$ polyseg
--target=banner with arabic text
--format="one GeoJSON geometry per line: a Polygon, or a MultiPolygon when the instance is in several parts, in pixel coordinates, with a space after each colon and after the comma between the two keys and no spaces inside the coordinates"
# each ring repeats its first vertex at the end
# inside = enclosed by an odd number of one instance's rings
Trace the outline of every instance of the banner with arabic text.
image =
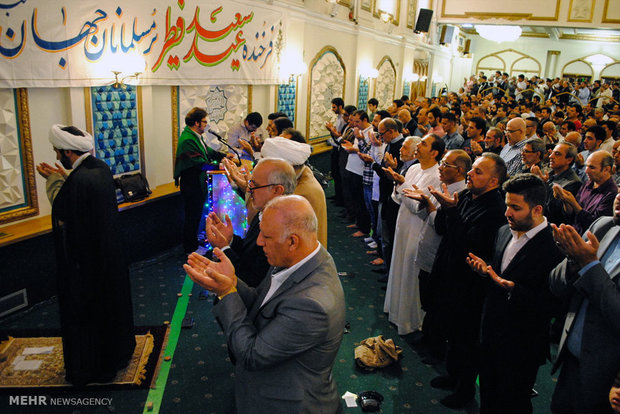
{"type": "Polygon", "coordinates": [[[139,73],[137,82],[144,85],[273,84],[278,84],[278,61],[283,44],[282,13],[264,4],[246,3],[240,1],[154,0],[113,1],[107,0],[51,1],[47,0],[0,0],[0,88],[31,87],[98,86],[112,83],[116,76],[120,82],[136,83],[135,74],[139,73]]]}

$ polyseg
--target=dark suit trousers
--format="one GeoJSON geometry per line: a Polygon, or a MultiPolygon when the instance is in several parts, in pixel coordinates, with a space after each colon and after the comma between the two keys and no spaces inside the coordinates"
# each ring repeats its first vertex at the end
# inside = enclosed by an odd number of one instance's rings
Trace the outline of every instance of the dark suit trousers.
{"type": "Polygon", "coordinates": [[[539,366],[532,357],[517,357],[504,349],[496,347],[483,347],[480,357],[480,414],[487,414],[501,413],[506,414],[524,414],[533,412],[531,401],[531,391],[535,382],[539,366]]]}
{"type": "Polygon", "coordinates": [[[446,357],[446,367],[448,374],[457,381],[455,392],[463,396],[472,397],[475,395],[475,383],[479,368],[479,354],[480,350],[479,341],[479,337],[482,308],[482,303],[470,303],[466,306],[457,306],[453,315],[450,320],[451,324],[448,335],[448,345],[446,357]]]}
{"type": "MultiPolygon", "coordinates": [[[[581,391],[582,387],[580,379],[581,377],[579,360],[566,350],[565,352],[561,370],[551,402],[551,411],[555,414],[579,414],[583,413],[594,414],[613,414],[608,399],[602,399],[595,404],[591,401],[586,402],[582,400],[581,391]]],[[[609,388],[612,388],[610,383],[609,388]]]]}
{"type": "Polygon", "coordinates": [[[343,203],[342,182],[342,178],[340,174],[339,163],[339,148],[336,147],[331,149],[331,169],[332,177],[334,181],[334,188],[335,192],[336,202],[343,203]]]}
{"type": "Polygon", "coordinates": [[[389,272],[391,262],[393,242],[393,237],[394,237],[398,211],[399,206],[390,198],[389,199],[379,204],[379,219],[381,222],[381,229],[380,233],[381,237],[381,247],[386,270],[389,272]]]}

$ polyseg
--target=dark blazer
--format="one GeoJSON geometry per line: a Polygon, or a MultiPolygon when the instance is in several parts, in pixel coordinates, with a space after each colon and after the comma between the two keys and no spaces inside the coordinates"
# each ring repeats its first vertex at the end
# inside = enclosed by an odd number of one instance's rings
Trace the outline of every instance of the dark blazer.
{"type": "MultiPolygon", "coordinates": [[[[565,259],[550,273],[550,289],[553,294],[568,297],[570,301],[569,309],[559,347],[558,357],[553,372],[560,366],[568,351],[565,345],[567,336],[584,299],[588,297],[589,303],[586,313],[583,331],[580,364],[581,399],[587,403],[596,404],[606,400],[610,387],[620,366],[620,261],[609,274],[600,263],[594,266],[582,276],[578,275],[579,267],[565,259]]],[[[598,239],[600,243],[597,255],[600,259],[620,232],[620,226],[614,224],[612,217],[601,217],[594,222],[589,229],[598,239]]]]}
{"type": "Polygon", "coordinates": [[[563,202],[553,197],[553,185],[558,184],[564,189],[571,192],[575,197],[581,187],[582,183],[575,171],[570,166],[567,170],[557,175],[551,173],[547,185],[547,196],[545,208],[545,215],[550,223],[553,223],[558,225],[562,223],[568,224],[572,222],[567,216],[563,209],[563,202]]]}
{"type": "Polygon", "coordinates": [[[509,292],[505,289],[496,285],[492,280],[486,279],[488,284],[482,321],[481,338],[483,347],[501,350],[516,360],[526,359],[542,366],[549,354],[549,325],[554,299],[548,287],[548,273],[565,257],[554,243],[551,227],[547,226],[538,233],[521,248],[504,271],[500,272],[502,260],[507,246],[513,236],[507,224],[498,230],[495,251],[492,266],[498,275],[515,283],[514,288],[509,292]]]}
{"type": "Polygon", "coordinates": [[[231,261],[235,268],[237,277],[244,281],[249,287],[257,287],[265,277],[270,266],[269,265],[263,251],[262,247],[257,245],[256,241],[260,232],[260,225],[259,214],[256,214],[250,224],[244,238],[235,235],[231,244],[230,249],[225,249],[224,252],[231,261]]]}
{"type": "MultiPolygon", "coordinates": [[[[471,252],[489,262],[493,256],[494,243],[498,229],[506,223],[504,198],[498,188],[473,199],[469,189],[459,192],[459,201],[456,207],[447,209],[441,208],[436,212],[435,225],[436,232],[443,236],[431,273],[427,307],[427,311],[432,310],[444,315],[446,319],[454,319],[455,314],[454,309],[465,306],[474,306],[477,310],[482,302],[483,283],[479,275],[471,270],[466,262],[467,254],[471,252]]],[[[458,317],[466,317],[465,312],[459,312],[458,317]]]]}
{"type": "Polygon", "coordinates": [[[342,339],[345,322],[345,305],[343,292],[333,259],[322,246],[318,253],[290,276],[265,304],[260,306],[271,285],[271,277],[266,278],[257,288],[250,288],[240,280],[237,286],[238,292],[226,296],[214,306],[213,311],[226,333],[229,349],[236,359],[235,372],[235,392],[236,408],[239,413],[334,413],[338,411],[341,403],[332,374],[333,365],[342,339]]]}

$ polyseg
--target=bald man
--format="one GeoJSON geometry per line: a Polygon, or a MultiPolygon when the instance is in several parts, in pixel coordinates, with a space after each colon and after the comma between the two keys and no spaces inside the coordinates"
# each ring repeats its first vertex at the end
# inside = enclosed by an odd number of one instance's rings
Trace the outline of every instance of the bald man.
{"type": "Polygon", "coordinates": [[[309,202],[301,196],[292,195],[279,197],[269,202],[263,212],[260,226],[261,230],[257,241],[264,251],[271,268],[268,277],[254,290],[236,277],[234,267],[220,249],[214,249],[219,262],[213,262],[197,254],[191,254],[184,268],[195,282],[217,294],[219,299],[212,309],[227,337],[229,349],[235,360],[235,390],[236,410],[241,413],[315,413],[319,412],[336,413],[341,405],[332,373],[334,363],[342,338],[345,321],[344,296],[333,259],[317,240],[317,219],[309,202]]]}
{"type": "Polygon", "coordinates": [[[403,136],[408,136],[413,135],[417,127],[417,122],[412,117],[411,113],[408,108],[404,108],[400,110],[397,115],[398,120],[402,122],[403,126],[403,136]]]}
{"type": "Polygon", "coordinates": [[[520,172],[521,166],[521,152],[525,144],[526,134],[526,123],[522,118],[518,117],[510,120],[507,124],[505,132],[507,143],[500,153],[500,157],[505,161],[507,169],[507,174],[510,176],[520,172]]]}

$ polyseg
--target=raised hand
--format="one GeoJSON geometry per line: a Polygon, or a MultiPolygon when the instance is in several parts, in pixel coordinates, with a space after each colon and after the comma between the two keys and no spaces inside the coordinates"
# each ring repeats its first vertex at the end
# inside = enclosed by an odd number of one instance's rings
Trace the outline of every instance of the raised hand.
{"type": "Polygon", "coordinates": [[[382,168],[391,178],[394,181],[398,184],[400,184],[404,183],[405,179],[405,177],[401,175],[396,172],[390,167],[386,168],[382,168]]]}
{"type": "Polygon", "coordinates": [[[253,156],[254,152],[254,150],[250,142],[240,139],[239,142],[240,145],[243,149],[246,152],[252,156],[253,156]]]}
{"type": "Polygon", "coordinates": [[[492,266],[486,264],[484,260],[470,252],[466,260],[467,264],[469,265],[471,269],[475,271],[481,275],[488,275],[492,280],[495,283],[499,286],[507,290],[511,290],[515,286],[515,282],[502,278],[493,270],[492,266]]]}
{"type": "Polygon", "coordinates": [[[207,239],[212,246],[222,248],[231,244],[234,234],[232,223],[228,215],[225,215],[225,223],[220,220],[216,213],[212,212],[209,215],[206,220],[206,233],[207,239]]]}
{"type": "Polygon", "coordinates": [[[548,181],[549,177],[549,173],[543,173],[543,172],[538,165],[533,165],[530,169],[530,171],[531,173],[536,175],[542,179],[546,182],[548,181]]]}
{"type": "Polygon", "coordinates": [[[570,258],[580,264],[582,267],[598,259],[597,253],[599,246],[599,242],[595,235],[589,231],[586,232],[587,241],[582,238],[579,234],[572,226],[564,224],[558,226],[551,224],[553,231],[555,241],[559,248],[570,258]]]}
{"type": "Polygon", "coordinates": [[[360,159],[367,163],[371,163],[374,162],[373,158],[369,154],[365,153],[358,152],[357,154],[360,159]]]}
{"type": "Polygon", "coordinates": [[[384,164],[388,167],[393,169],[397,167],[398,163],[397,159],[391,154],[388,152],[386,152],[384,158],[384,164]]]}
{"type": "Polygon", "coordinates": [[[450,208],[455,207],[458,203],[458,193],[456,192],[452,195],[450,195],[447,185],[443,182],[441,186],[443,191],[440,191],[431,186],[428,187],[429,192],[434,196],[443,208],[450,208]]]}
{"type": "Polygon", "coordinates": [[[215,256],[219,261],[212,261],[196,253],[189,254],[188,262],[182,266],[192,280],[204,288],[215,293],[219,296],[226,294],[237,285],[237,279],[234,267],[228,258],[219,248],[215,248],[213,252],[215,256]]]}
{"type": "Polygon", "coordinates": [[[241,190],[245,192],[247,188],[250,177],[249,173],[245,167],[240,168],[231,161],[225,158],[221,163],[226,175],[230,182],[234,182],[241,190]]]}
{"type": "Polygon", "coordinates": [[[55,167],[53,167],[47,163],[43,162],[36,166],[37,172],[43,177],[47,179],[50,176],[55,173],[57,173],[66,178],[67,174],[66,170],[59,164],[55,162],[55,167]]]}
{"type": "Polygon", "coordinates": [[[429,196],[422,190],[415,185],[413,185],[413,189],[406,188],[402,190],[403,195],[407,197],[417,201],[423,206],[427,209],[428,213],[430,213],[437,210],[432,203],[429,196]]]}

